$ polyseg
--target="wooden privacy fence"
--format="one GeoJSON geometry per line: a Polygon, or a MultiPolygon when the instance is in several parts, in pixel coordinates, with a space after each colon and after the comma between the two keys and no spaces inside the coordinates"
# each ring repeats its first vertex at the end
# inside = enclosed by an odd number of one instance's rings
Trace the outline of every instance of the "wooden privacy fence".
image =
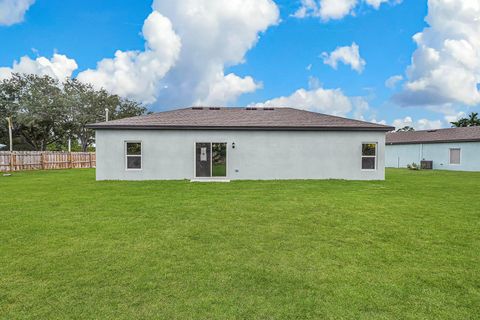
{"type": "Polygon", "coordinates": [[[0,152],[0,172],[8,172],[28,170],[45,170],[58,169],[81,168],[94,168],[96,165],[96,157],[95,153],[87,152],[51,152],[47,151],[43,152],[33,151],[15,151],[13,152],[0,152]]]}

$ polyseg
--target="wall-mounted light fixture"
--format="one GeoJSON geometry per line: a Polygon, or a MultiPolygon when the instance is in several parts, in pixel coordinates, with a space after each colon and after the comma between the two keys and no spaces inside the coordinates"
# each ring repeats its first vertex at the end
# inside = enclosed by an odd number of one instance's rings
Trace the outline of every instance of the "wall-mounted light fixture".
{"type": "Polygon", "coordinates": [[[233,142],[232,145],[232,149],[235,149],[235,142],[233,142]]]}

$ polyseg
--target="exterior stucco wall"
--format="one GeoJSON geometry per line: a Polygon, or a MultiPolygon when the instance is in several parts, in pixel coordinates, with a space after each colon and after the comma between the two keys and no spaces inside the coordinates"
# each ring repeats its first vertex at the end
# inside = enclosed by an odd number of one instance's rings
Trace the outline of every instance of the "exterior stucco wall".
{"type": "Polygon", "coordinates": [[[227,142],[227,179],[263,180],[268,179],[336,179],[369,180],[384,180],[384,166],[385,132],[369,132],[279,131],[198,131],[164,130],[97,130],[96,137],[97,161],[97,180],[173,180],[194,178],[194,142],[227,142]],[[124,141],[142,141],[142,171],[129,171],[125,169],[124,141]],[[378,142],[377,171],[361,171],[361,151],[362,143],[378,142]],[[235,150],[231,147],[235,142],[235,150]]]}
{"type": "Polygon", "coordinates": [[[419,164],[421,160],[429,160],[433,161],[434,169],[447,170],[470,171],[480,171],[480,142],[465,142],[461,143],[448,143],[416,144],[394,145],[386,145],[386,167],[403,168],[414,162],[419,164]],[[461,148],[461,161],[460,165],[453,165],[449,164],[450,160],[450,155],[449,150],[452,148],[461,148]]]}

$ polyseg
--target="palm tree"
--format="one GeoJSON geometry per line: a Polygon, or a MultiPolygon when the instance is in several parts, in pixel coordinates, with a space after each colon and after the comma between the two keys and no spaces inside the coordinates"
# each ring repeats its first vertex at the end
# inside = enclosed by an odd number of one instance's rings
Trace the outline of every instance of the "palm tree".
{"type": "Polygon", "coordinates": [[[470,126],[480,126],[480,118],[478,118],[479,113],[472,112],[469,116],[469,120],[470,126]]]}
{"type": "Polygon", "coordinates": [[[453,127],[465,127],[480,126],[480,119],[478,116],[479,114],[475,112],[473,112],[467,117],[469,118],[462,118],[457,121],[451,123],[453,127]]]}
{"type": "Polygon", "coordinates": [[[405,126],[405,127],[398,129],[397,132],[411,132],[416,130],[414,128],[409,126],[405,126]]]}

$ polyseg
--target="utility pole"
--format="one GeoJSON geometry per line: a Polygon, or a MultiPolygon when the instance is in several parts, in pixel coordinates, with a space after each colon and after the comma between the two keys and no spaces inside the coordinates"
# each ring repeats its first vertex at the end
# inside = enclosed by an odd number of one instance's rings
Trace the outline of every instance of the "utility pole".
{"type": "Polygon", "coordinates": [[[12,122],[11,117],[7,117],[9,134],[9,141],[10,159],[10,172],[13,172],[15,167],[14,164],[14,158],[13,151],[12,132],[12,122]]]}
{"type": "Polygon", "coordinates": [[[13,150],[12,132],[12,124],[11,117],[8,117],[6,118],[8,122],[9,138],[9,149],[11,153],[13,150]]]}

